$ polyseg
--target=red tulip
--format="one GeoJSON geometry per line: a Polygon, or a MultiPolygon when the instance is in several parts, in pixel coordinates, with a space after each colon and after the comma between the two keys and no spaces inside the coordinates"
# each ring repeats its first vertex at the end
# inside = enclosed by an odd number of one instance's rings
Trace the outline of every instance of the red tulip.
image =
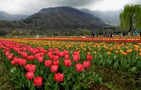
{"type": "Polygon", "coordinates": [[[37,59],[40,63],[43,62],[43,56],[39,56],[37,59]]]}
{"type": "Polygon", "coordinates": [[[26,64],[26,60],[24,59],[15,57],[11,62],[12,65],[17,65],[15,64],[22,66],[24,66],[26,64]]]}
{"type": "Polygon", "coordinates": [[[25,70],[29,72],[35,72],[36,68],[36,66],[32,64],[28,64],[25,66],[25,70]]]}
{"type": "Polygon", "coordinates": [[[84,69],[83,64],[76,64],[76,66],[75,67],[77,72],[82,72],[84,69]]]}
{"type": "Polygon", "coordinates": [[[13,59],[14,55],[12,54],[8,54],[7,59],[8,57],[8,61],[9,60],[13,59]]]}
{"type": "Polygon", "coordinates": [[[48,56],[52,56],[53,55],[52,52],[48,52],[47,54],[48,56]]]}
{"type": "Polygon", "coordinates": [[[64,64],[66,67],[70,67],[72,63],[71,60],[64,60],[64,64]]]}
{"type": "Polygon", "coordinates": [[[21,54],[23,58],[24,56],[24,58],[28,56],[26,52],[21,52],[20,54],[21,54]]]}
{"type": "Polygon", "coordinates": [[[18,64],[18,58],[16,57],[15,56],[11,62],[11,64],[16,65],[14,64],[18,64]]]}
{"type": "Polygon", "coordinates": [[[48,55],[51,60],[53,60],[53,55],[48,55]]]}
{"type": "Polygon", "coordinates": [[[67,53],[64,57],[64,59],[70,59],[70,58],[68,54],[67,53]]]}
{"type": "Polygon", "coordinates": [[[60,51],[58,50],[53,52],[55,53],[54,54],[58,56],[60,55],[60,51]]]}
{"type": "Polygon", "coordinates": [[[50,69],[52,73],[53,72],[54,73],[58,71],[58,67],[60,66],[57,65],[52,65],[50,69]]]}
{"type": "Polygon", "coordinates": [[[19,59],[18,61],[18,65],[23,66],[26,64],[26,60],[24,59],[19,59]]]}
{"type": "Polygon", "coordinates": [[[50,60],[46,60],[44,63],[44,64],[46,67],[50,67],[52,65],[52,61],[50,60]]]}
{"type": "Polygon", "coordinates": [[[32,72],[27,72],[25,75],[25,76],[28,80],[32,80],[34,77],[34,73],[32,72]]]}
{"type": "Polygon", "coordinates": [[[91,61],[93,59],[92,55],[88,53],[86,57],[87,59],[87,60],[91,61]]]}
{"type": "Polygon", "coordinates": [[[65,56],[64,55],[64,52],[60,52],[59,55],[61,57],[65,56]]]}
{"type": "Polygon", "coordinates": [[[31,56],[27,56],[27,59],[31,61],[34,60],[34,56],[30,55],[31,56]]]}
{"type": "Polygon", "coordinates": [[[17,63],[17,61],[16,60],[12,60],[11,63],[12,65],[16,65],[17,63]]]}
{"type": "Polygon", "coordinates": [[[79,55],[79,51],[75,51],[74,50],[73,55],[79,55]]]}
{"type": "Polygon", "coordinates": [[[2,52],[4,52],[7,57],[10,53],[10,51],[5,50],[2,52]]]}
{"type": "Polygon", "coordinates": [[[37,49],[30,48],[31,50],[30,49],[31,53],[36,54],[38,52],[37,49]]]}
{"type": "Polygon", "coordinates": [[[63,51],[65,55],[70,53],[68,52],[70,51],[65,50],[63,51]]]}
{"type": "Polygon", "coordinates": [[[54,50],[51,48],[49,48],[48,51],[51,52],[54,50]]]}
{"type": "Polygon", "coordinates": [[[59,82],[63,82],[64,80],[64,74],[58,73],[57,72],[54,76],[54,80],[59,83],[59,82]]]}
{"type": "Polygon", "coordinates": [[[34,80],[34,86],[41,87],[43,83],[43,78],[39,76],[37,77],[35,77],[34,80]]]}
{"type": "Polygon", "coordinates": [[[83,64],[84,68],[89,68],[91,64],[90,61],[84,61],[83,64]]]}
{"type": "Polygon", "coordinates": [[[55,60],[57,61],[53,61],[53,65],[59,65],[59,60],[55,60]]]}
{"type": "Polygon", "coordinates": [[[80,56],[78,55],[73,55],[73,60],[76,62],[80,60],[80,56]]]}
{"type": "Polygon", "coordinates": [[[59,60],[59,56],[54,55],[53,58],[54,61],[59,60]]]}
{"type": "Polygon", "coordinates": [[[37,53],[35,54],[35,58],[39,59],[38,58],[43,56],[45,54],[43,53],[37,53]]]}
{"type": "Polygon", "coordinates": [[[46,53],[46,50],[42,47],[37,48],[41,51],[39,52],[46,53]]]}

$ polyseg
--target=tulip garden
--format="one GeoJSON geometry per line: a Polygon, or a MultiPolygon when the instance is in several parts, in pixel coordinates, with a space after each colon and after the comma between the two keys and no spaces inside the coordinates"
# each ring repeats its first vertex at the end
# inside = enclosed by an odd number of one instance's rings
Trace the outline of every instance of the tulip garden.
{"type": "MultiPolygon", "coordinates": [[[[141,52],[141,43],[137,42],[110,42],[95,42],[73,41],[63,41],[47,40],[43,39],[39,40],[27,39],[0,39],[0,54],[1,52],[0,58],[1,62],[9,75],[9,80],[11,84],[14,88],[8,89],[6,90],[141,90],[141,52]]],[[[1,89],[4,90],[6,89],[1,89]]]]}

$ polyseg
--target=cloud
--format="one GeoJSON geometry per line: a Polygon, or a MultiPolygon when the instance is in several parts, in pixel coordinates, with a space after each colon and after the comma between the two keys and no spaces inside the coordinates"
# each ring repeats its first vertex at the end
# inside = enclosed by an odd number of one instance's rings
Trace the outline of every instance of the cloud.
{"type": "Polygon", "coordinates": [[[58,2],[56,3],[60,5],[73,6],[78,7],[79,6],[83,6],[93,3],[100,1],[102,0],[53,0],[58,2]]]}
{"type": "Polygon", "coordinates": [[[134,0],[135,4],[141,4],[141,0],[134,0]]]}
{"type": "MultiPolygon", "coordinates": [[[[104,7],[101,3],[101,7],[104,8],[108,8],[106,7],[112,8],[114,7],[112,3],[109,1],[112,1],[114,4],[114,0],[4,0],[0,0],[0,11],[5,11],[12,14],[30,14],[34,13],[38,11],[42,8],[52,7],[59,6],[69,6],[79,8],[86,8],[90,9],[94,8],[94,6],[100,7],[99,2],[107,2],[105,3],[109,2],[107,6],[107,4],[103,4],[106,6],[104,7]]],[[[127,2],[141,3],[141,0],[124,0],[127,2]]],[[[116,0],[117,2],[121,2],[120,0],[116,0]]],[[[115,5],[117,6],[116,3],[115,5]]],[[[98,7],[97,9],[99,9],[98,7]]]]}
{"type": "Polygon", "coordinates": [[[99,1],[101,0],[0,0],[0,12],[1,10],[4,11],[11,13],[24,13],[29,14],[41,9],[42,8],[52,7],[59,6],[68,6],[77,7],[81,7],[86,6],[92,3],[94,3],[99,1]]]}
{"type": "Polygon", "coordinates": [[[90,5],[90,7],[89,5],[90,9],[94,10],[107,11],[118,11],[123,9],[125,5],[130,4],[141,4],[141,0],[119,0],[121,1],[117,0],[102,0],[100,1],[93,4],[95,5],[90,5]]]}

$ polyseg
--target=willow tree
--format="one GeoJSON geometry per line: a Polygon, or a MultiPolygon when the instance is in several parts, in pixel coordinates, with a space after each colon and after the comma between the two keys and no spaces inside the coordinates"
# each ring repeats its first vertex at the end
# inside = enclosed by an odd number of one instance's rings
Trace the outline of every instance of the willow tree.
{"type": "Polygon", "coordinates": [[[135,16],[136,14],[135,19],[135,29],[140,32],[141,32],[141,5],[136,5],[135,8],[136,8],[135,11],[135,16]]]}
{"type": "Polygon", "coordinates": [[[126,5],[123,11],[121,12],[120,17],[120,26],[123,32],[124,31],[125,33],[125,31],[128,32],[134,32],[136,30],[141,31],[141,5],[126,5]]]}

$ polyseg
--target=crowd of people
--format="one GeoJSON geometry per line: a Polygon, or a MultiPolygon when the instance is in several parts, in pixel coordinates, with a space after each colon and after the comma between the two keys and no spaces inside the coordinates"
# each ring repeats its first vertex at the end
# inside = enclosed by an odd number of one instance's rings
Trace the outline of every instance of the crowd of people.
{"type": "Polygon", "coordinates": [[[140,36],[141,38],[141,32],[137,33],[138,32],[131,32],[133,33],[129,32],[104,32],[96,33],[92,32],[91,35],[93,37],[103,36],[104,37],[113,37],[114,35],[125,36],[140,36]]]}

